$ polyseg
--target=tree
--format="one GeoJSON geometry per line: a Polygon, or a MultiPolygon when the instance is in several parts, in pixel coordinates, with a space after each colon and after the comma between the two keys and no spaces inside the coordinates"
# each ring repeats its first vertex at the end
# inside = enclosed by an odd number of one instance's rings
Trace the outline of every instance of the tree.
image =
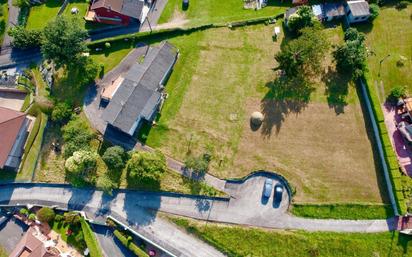
{"type": "Polygon", "coordinates": [[[125,164],[124,162],[126,158],[126,154],[124,150],[121,146],[115,146],[107,148],[102,158],[109,168],[114,169],[121,171],[124,168],[125,164]]]}
{"type": "Polygon", "coordinates": [[[44,29],[43,33],[44,35],[41,49],[45,59],[51,59],[58,67],[65,65],[72,66],[76,66],[81,57],[83,52],[87,51],[87,47],[84,41],[87,37],[87,32],[81,25],[80,19],[75,16],[69,17],[62,15],[48,23],[44,29]]]}
{"type": "Polygon", "coordinates": [[[392,103],[395,104],[401,98],[406,96],[407,94],[407,90],[405,86],[396,86],[392,88],[389,95],[388,96],[387,100],[392,103]]]}
{"type": "Polygon", "coordinates": [[[66,121],[71,118],[72,113],[72,109],[70,105],[66,102],[61,102],[56,105],[53,110],[51,116],[52,121],[58,122],[62,122],[66,121]]]}
{"type": "Polygon", "coordinates": [[[76,226],[80,224],[81,220],[81,218],[79,214],[75,212],[65,212],[63,218],[64,216],[64,222],[67,224],[71,226],[76,226]]]}
{"type": "Polygon", "coordinates": [[[8,33],[12,38],[13,36],[12,46],[16,48],[22,49],[26,49],[34,47],[39,47],[41,43],[42,39],[42,32],[37,30],[28,30],[26,29],[22,26],[16,26],[11,28],[8,32],[8,33]]]}
{"type": "Polygon", "coordinates": [[[84,150],[80,150],[73,153],[73,156],[70,157],[66,160],[65,165],[66,170],[78,176],[85,177],[92,171],[96,170],[97,160],[97,154],[94,152],[84,150]]]}
{"type": "Polygon", "coordinates": [[[158,151],[154,152],[145,152],[141,151],[132,153],[131,157],[127,164],[127,170],[130,176],[133,178],[144,180],[146,179],[151,180],[159,180],[162,175],[167,169],[166,163],[166,159],[164,155],[158,151]]]}
{"type": "Polygon", "coordinates": [[[278,69],[282,70],[288,77],[294,77],[302,73],[306,74],[315,73],[320,70],[322,60],[325,56],[330,46],[327,38],[319,28],[305,28],[301,30],[302,35],[298,38],[291,41],[279,52],[275,56],[276,61],[279,63],[278,69]]]}
{"type": "Polygon", "coordinates": [[[185,167],[194,171],[198,173],[203,173],[207,171],[208,169],[210,160],[209,155],[205,154],[198,156],[194,156],[190,155],[185,161],[185,167]]]}
{"type": "Polygon", "coordinates": [[[366,63],[367,53],[366,48],[364,44],[365,36],[364,34],[359,32],[356,29],[352,28],[345,32],[345,43],[337,47],[333,53],[333,55],[337,64],[337,70],[342,73],[350,73],[354,79],[361,77],[366,69],[366,63]]]}
{"type": "Polygon", "coordinates": [[[371,16],[368,18],[372,21],[378,17],[379,15],[380,9],[378,5],[376,4],[370,4],[369,7],[370,12],[371,16]]]}
{"type": "Polygon", "coordinates": [[[301,29],[305,28],[306,27],[311,27],[318,26],[319,22],[314,15],[312,10],[310,6],[301,6],[296,13],[290,16],[287,25],[290,30],[296,33],[300,34],[301,29]]]}
{"type": "Polygon", "coordinates": [[[109,195],[112,195],[113,189],[116,188],[116,185],[109,176],[106,175],[108,174],[105,174],[98,177],[96,185],[98,189],[102,190],[103,191],[109,195]]]}
{"type": "Polygon", "coordinates": [[[88,123],[83,120],[77,117],[68,122],[62,129],[63,138],[65,142],[64,149],[64,155],[66,158],[72,156],[75,151],[84,150],[89,150],[90,148],[89,144],[91,139],[96,135],[90,130],[88,123]]]}
{"type": "Polygon", "coordinates": [[[49,223],[53,221],[55,217],[55,213],[53,209],[47,207],[43,207],[37,212],[37,216],[38,220],[42,222],[43,223],[49,223]]]}

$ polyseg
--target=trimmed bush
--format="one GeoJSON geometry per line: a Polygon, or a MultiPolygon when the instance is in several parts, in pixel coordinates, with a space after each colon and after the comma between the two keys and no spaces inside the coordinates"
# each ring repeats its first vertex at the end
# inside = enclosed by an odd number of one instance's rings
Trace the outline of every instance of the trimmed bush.
{"type": "Polygon", "coordinates": [[[137,246],[132,242],[132,237],[129,236],[127,239],[120,231],[116,230],[115,229],[114,234],[119,241],[126,247],[133,252],[136,256],[141,257],[149,257],[149,255],[137,246]]]}
{"type": "Polygon", "coordinates": [[[369,5],[370,13],[371,15],[369,19],[372,21],[378,17],[379,15],[380,8],[379,7],[377,4],[371,4],[369,5]]]}
{"type": "Polygon", "coordinates": [[[44,223],[49,223],[54,220],[55,216],[55,211],[50,208],[46,207],[42,207],[37,213],[38,220],[44,223]]]}

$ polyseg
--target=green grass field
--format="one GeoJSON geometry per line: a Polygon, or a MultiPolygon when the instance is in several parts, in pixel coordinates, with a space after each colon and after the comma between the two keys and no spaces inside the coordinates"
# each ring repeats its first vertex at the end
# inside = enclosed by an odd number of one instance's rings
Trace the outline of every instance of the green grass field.
{"type": "Polygon", "coordinates": [[[58,0],[47,0],[44,4],[38,5],[31,7],[26,27],[28,29],[33,29],[40,30],[44,28],[47,24],[47,23],[55,18],[63,2],[64,1],[58,0]]]}
{"type": "Polygon", "coordinates": [[[288,231],[279,231],[250,228],[245,228],[237,226],[229,226],[200,222],[179,218],[171,218],[176,224],[213,246],[225,254],[230,257],[245,257],[243,256],[264,257],[286,256],[293,257],[328,257],[332,256],[337,257],[371,257],[382,256],[404,257],[412,255],[412,245],[411,238],[396,232],[378,233],[342,233],[320,232],[288,231]]]}
{"type": "Polygon", "coordinates": [[[349,204],[292,204],[290,211],[294,216],[298,216],[302,217],[322,219],[351,219],[355,220],[364,219],[385,219],[393,216],[393,211],[391,205],[377,204],[360,204],[362,203],[353,204],[347,203],[349,204]]]}
{"type": "Polygon", "coordinates": [[[398,85],[407,87],[409,92],[412,93],[412,76],[410,76],[412,69],[412,32],[411,28],[412,24],[412,7],[410,4],[409,7],[403,10],[399,10],[394,7],[385,7],[381,8],[379,17],[374,21],[373,26],[363,25],[359,26],[360,30],[365,32],[367,36],[367,46],[373,53],[368,58],[368,62],[369,74],[372,79],[369,83],[374,83],[380,93],[381,103],[390,92],[391,88],[398,85]],[[407,59],[404,63],[404,66],[398,66],[397,62],[401,59],[401,55],[407,59]],[[381,60],[382,64],[380,65],[381,60]]]}
{"type": "Polygon", "coordinates": [[[252,10],[247,10],[243,8],[243,2],[236,0],[225,0],[227,1],[215,0],[204,1],[198,0],[191,0],[189,8],[186,11],[182,10],[182,0],[169,0],[158,22],[159,24],[179,20],[188,20],[188,25],[196,25],[207,24],[217,22],[223,22],[236,21],[246,19],[270,16],[274,16],[278,14],[283,13],[290,4],[291,3],[286,1],[283,3],[277,0],[269,0],[268,6],[258,11],[252,10]]]}

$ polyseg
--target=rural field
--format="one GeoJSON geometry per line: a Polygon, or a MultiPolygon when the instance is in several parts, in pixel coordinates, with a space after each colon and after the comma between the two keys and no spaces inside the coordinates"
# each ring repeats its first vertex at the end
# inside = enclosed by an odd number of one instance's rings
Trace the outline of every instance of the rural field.
{"type": "Polygon", "coordinates": [[[381,8],[380,16],[374,21],[373,26],[362,25],[358,28],[367,34],[367,46],[373,53],[368,57],[369,75],[372,83],[375,83],[380,92],[381,101],[383,102],[385,97],[390,93],[391,88],[398,86],[407,86],[409,93],[412,93],[412,76],[409,75],[412,68],[412,28],[411,30],[412,22],[411,16],[412,14],[412,7],[410,4],[408,8],[401,10],[396,9],[394,6],[381,8]],[[398,66],[397,62],[403,57],[407,58],[402,67],[398,66]],[[380,68],[380,61],[383,60],[380,68]]]}
{"type": "Polygon", "coordinates": [[[228,0],[224,1],[218,0],[211,0],[207,1],[195,0],[191,1],[188,10],[182,10],[182,1],[178,0],[169,0],[158,22],[160,24],[169,22],[184,25],[199,25],[217,22],[225,22],[270,16],[274,16],[283,13],[290,5],[290,3],[286,1],[283,3],[277,0],[268,0],[268,6],[258,11],[243,8],[242,1],[234,0],[228,0]]]}
{"type": "MultiPolygon", "coordinates": [[[[213,158],[209,172],[219,177],[242,177],[255,170],[264,169],[278,172],[285,176],[297,190],[295,200],[299,202],[365,202],[382,203],[385,192],[379,192],[382,181],[374,161],[372,147],[356,90],[353,85],[348,85],[349,78],[340,78],[335,73],[329,57],[325,62],[325,71],[307,105],[272,99],[273,92],[268,87],[276,76],[274,55],[280,48],[284,36],[274,43],[272,37],[273,26],[258,25],[232,30],[225,28],[207,30],[169,39],[182,51],[166,88],[169,95],[156,126],[142,136],[148,145],[158,148],[172,157],[183,160],[190,154],[212,153],[213,158]],[[266,115],[265,119],[260,129],[252,131],[249,120],[250,114],[255,111],[260,111],[266,115]]],[[[340,26],[325,30],[332,42],[337,43],[342,40],[342,30],[340,26]]]]}

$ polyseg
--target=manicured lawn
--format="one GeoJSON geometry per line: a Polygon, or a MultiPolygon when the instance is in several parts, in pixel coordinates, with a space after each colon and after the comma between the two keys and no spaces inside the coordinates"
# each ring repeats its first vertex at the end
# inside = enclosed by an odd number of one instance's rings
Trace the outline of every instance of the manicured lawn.
{"type": "Polygon", "coordinates": [[[321,219],[351,219],[355,220],[360,219],[385,219],[393,216],[393,211],[391,205],[377,204],[351,204],[293,204],[291,209],[291,213],[296,216],[321,219]]]}
{"type": "Polygon", "coordinates": [[[44,4],[33,6],[31,7],[28,20],[27,23],[26,28],[31,29],[42,29],[46,26],[48,22],[52,20],[56,17],[59,10],[63,2],[62,0],[47,0],[44,4]]]}
{"type": "MultiPolygon", "coordinates": [[[[222,178],[235,177],[242,177],[255,170],[264,169],[280,173],[286,177],[296,189],[295,201],[312,202],[382,202],[386,191],[379,189],[381,179],[374,162],[372,146],[369,140],[363,115],[355,87],[348,83],[349,79],[337,76],[330,56],[325,61],[325,71],[311,96],[309,105],[297,104],[272,100],[267,86],[276,76],[272,69],[276,66],[273,56],[279,49],[283,39],[283,34],[276,43],[271,38],[274,26],[257,25],[231,30],[226,28],[206,30],[168,39],[180,49],[179,58],[166,87],[169,96],[164,105],[156,125],[152,128],[142,132],[141,138],[147,138],[146,143],[182,161],[191,153],[198,154],[209,152],[213,155],[210,169],[211,173],[222,178]],[[267,117],[261,129],[255,131],[250,128],[249,115],[255,111],[262,111],[267,117]],[[342,89],[347,92],[339,93],[342,89]]],[[[333,43],[339,43],[342,39],[342,28],[338,27],[325,30],[333,43]]]]}
{"type": "Polygon", "coordinates": [[[370,256],[411,256],[412,247],[411,238],[396,232],[378,233],[340,233],[320,232],[286,231],[276,231],[248,228],[244,228],[237,226],[228,226],[199,222],[178,218],[172,218],[179,226],[196,235],[201,239],[210,244],[230,257],[250,256],[257,257],[285,256],[294,257],[304,257],[308,256],[327,257],[333,256],[338,257],[350,257],[357,256],[361,257],[370,256]]]}
{"type": "Polygon", "coordinates": [[[258,11],[243,9],[243,1],[231,0],[222,1],[220,0],[214,0],[206,1],[196,0],[190,1],[190,5],[187,11],[182,10],[182,0],[169,0],[159,20],[159,24],[174,21],[174,22],[178,21],[187,20],[189,25],[196,25],[207,24],[217,22],[223,22],[236,21],[244,19],[272,16],[283,13],[288,6],[290,6],[290,2],[286,2],[282,3],[277,0],[269,0],[268,6],[258,11]]]}
{"type": "Polygon", "coordinates": [[[393,7],[385,7],[381,8],[380,15],[374,22],[373,26],[363,25],[358,28],[367,33],[367,43],[368,47],[373,53],[368,58],[369,73],[371,78],[370,84],[374,82],[380,93],[381,102],[385,101],[385,97],[390,93],[391,88],[399,85],[408,87],[409,93],[412,93],[412,76],[410,76],[412,69],[412,29],[412,21],[411,17],[412,13],[412,7],[410,4],[407,9],[399,10],[393,7]],[[401,55],[407,58],[403,67],[397,67],[397,61],[401,59],[401,55]],[[382,63],[380,69],[380,61],[389,55],[382,63]]]}
{"type": "Polygon", "coordinates": [[[65,12],[64,10],[63,15],[72,16],[75,14],[71,14],[71,9],[73,8],[77,8],[79,11],[77,15],[77,16],[82,17],[84,17],[90,4],[91,3],[88,3],[84,0],[72,0],[67,6],[65,9],[65,12]]]}

